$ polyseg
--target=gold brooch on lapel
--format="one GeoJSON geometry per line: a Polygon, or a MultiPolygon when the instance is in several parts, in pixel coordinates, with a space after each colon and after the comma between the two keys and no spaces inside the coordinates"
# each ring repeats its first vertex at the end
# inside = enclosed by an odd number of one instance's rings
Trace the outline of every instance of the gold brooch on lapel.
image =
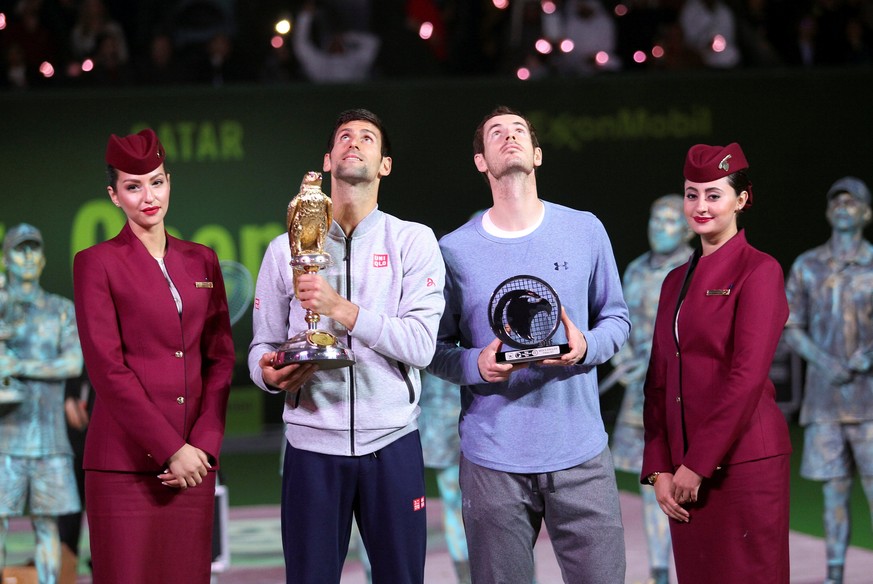
{"type": "Polygon", "coordinates": [[[195,282],[195,287],[198,288],[209,288],[209,289],[213,288],[213,282],[209,281],[204,281],[202,282],[195,282]]]}
{"type": "Polygon", "coordinates": [[[706,290],[706,296],[729,296],[732,288],[732,283],[727,288],[723,289],[712,289],[706,290]]]}

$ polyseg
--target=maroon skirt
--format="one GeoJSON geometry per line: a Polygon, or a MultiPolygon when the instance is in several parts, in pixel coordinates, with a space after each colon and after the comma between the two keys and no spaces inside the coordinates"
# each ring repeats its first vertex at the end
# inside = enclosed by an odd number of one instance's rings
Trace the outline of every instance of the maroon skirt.
{"type": "Polygon", "coordinates": [[[789,552],[789,508],[790,478],[789,455],[783,455],[770,458],[727,466],[702,483],[697,504],[686,506],[691,516],[690,523],[670,522],[677,576],[679,583],[736,584],[788,584],[790,575],[789,552]]]}
{"type": "Polygon", "coordinates": [[[187,584],[209,584],[212,558],[212,533],[214,509],[215,473],[210,472],[201,485],[183,490],[168,488],[154,475],[117,472],[86,471],[85,490],[93,575],[93,584],[151,584],[155,582],[183,582],[187,584]]]}

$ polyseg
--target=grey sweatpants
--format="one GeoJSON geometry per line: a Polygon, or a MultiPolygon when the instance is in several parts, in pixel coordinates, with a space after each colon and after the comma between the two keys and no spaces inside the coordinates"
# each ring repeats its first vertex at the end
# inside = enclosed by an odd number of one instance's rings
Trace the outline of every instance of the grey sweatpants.
{"type": "Polygon", "coordinates": [[[599,456],[575,467],[543,474],[519,474],[497,471],[474,464],[462,456],[460,466],[460,480],[463,510],[473,584],[531,584],[534,580],[534,559],[533,548],[544,520],[565,584],[624,584],[626,564],[624,536],[615,476],[610,452],[607,447],[599,456]]]}

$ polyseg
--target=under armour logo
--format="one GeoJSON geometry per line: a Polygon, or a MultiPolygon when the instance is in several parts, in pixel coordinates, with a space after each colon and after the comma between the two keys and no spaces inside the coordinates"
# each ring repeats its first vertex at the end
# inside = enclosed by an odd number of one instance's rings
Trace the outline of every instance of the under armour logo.
{"type": "Polygon", "coordinates": [[[554,265],[555,267],[555,271],[559,271],[562,267],[565,270],[569,269],[568,268],[568,263],[566,262],[560,263],[555,261],[554,265]]]}

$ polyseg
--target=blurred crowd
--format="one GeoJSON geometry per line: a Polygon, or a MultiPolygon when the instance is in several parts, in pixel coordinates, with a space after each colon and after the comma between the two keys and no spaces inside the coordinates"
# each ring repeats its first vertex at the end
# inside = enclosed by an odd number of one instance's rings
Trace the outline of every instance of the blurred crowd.
{"type": "Polygon", "coordinates": [[[210,0],[0,0],[0,89],[9,90],[48,87],[94,87],[147,85],[318,82],[353,82],[381,79],[445,76],[513,76],[522,79],[603,74],[634,70],[726,69],[742,67],[811,67],[873,64],[873,0],[210,0]]]}

